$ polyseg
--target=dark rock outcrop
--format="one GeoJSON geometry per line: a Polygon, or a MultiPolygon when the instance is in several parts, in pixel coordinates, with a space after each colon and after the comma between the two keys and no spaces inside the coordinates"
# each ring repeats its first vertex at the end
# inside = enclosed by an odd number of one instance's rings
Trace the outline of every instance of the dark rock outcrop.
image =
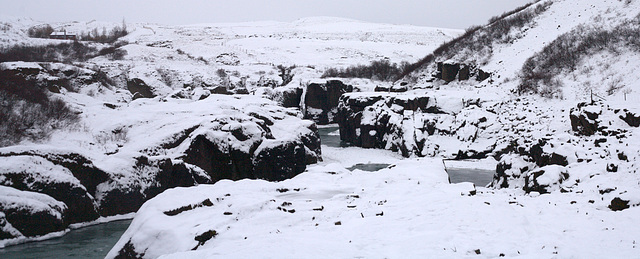
{"type": "Polygon", "coordinates": [[[533,192],[539,192],[540,194],[544,194],[553,191],[553,188],[559,188],[559,185],[564,181],[570,177],[566,168],[556,165],[552,165],[536,169],[527,173],[524,175],[525,183],[523,189],[526,193],[533,192]],[[540,180],[544,175],[545,181],[540,180]]]}
{"type": "Polygon", "coordinates": [[[9,187],[4,186],[0,186],[0,239],[13,238],[23,236],[38,236],[53,232],[65,230],[69,223],[67,219],[67,209],[64,204],[46,195],[38,193],[22,191],[9,187]]]}
{"type": "Polygon", "coordinates": [[[458,63],[442,62],[436,63],[437,67],[437,73],[432,76],[434,77],[443,80],[448,83],[456,80],[463,81],[469,80],[475,77],[476,81],[483,81],[489,78],[492,74],[481,69],[474,65],[458,63]]]}
{"type": "Polygon", "coordinates": [[[292,108],[299,107],[302,97],[303,93],[303,89],[301,88],[288,88],[288,89],[281,91],[282,95],[281,105],[284,107],[288,108],[292,108]]]}
{"type": "Polygon", "coordinates": [[[594,135],[598,131],[599,125],[598,118],[600,113],[591,112],[583,109],[589,105],[586,103],[580,103],[576,108],[572,108],[570,112],[570,118],[572,129],[575,132],[580,135],[589,136],[594,135]]]}
{"type": "Polygon", "coordinates": [[[267,140],[263,148],[256,153],[254,160],[255,169],[254,170],[254,175],[259,179],[263,179],[271,181],[282,181],[293,177],[303,172],[306,168],[305,148],[303,143],[295,142],[284,142],[267,140]]]}
{"type": "Polygon", "coordinates": [[[137,98],[135,97],[142,98],[151,98],[155,97],[155,95],[152,91],[151,87],[145,83],[142,79],[138,78],[133,78],[127,81],[127,88],[131,93],[134,97],[135,100],[137,98]]]}
{"type": "Polygon", "coordinates": [[[336,110],[340,97],[345,93],[353,92],[353,86],[345,84],[338,80],[329,80],[324,84],[312,83],[307,86],[304,105],[305,119],[310,119],[319,124],[327,124],[335,122],[336,110]]]}
{"type": "Polygon", "coordinates": [[[10,168],[1,172],[2,178],[0,185],[12,187],[19,190],[42,193],[66,204],[68,208],[68,215],[66,219],[69,223],[85,222],[97,219],[99,215],[94,205],[92,197],[87,191],[71,174],[66,168],[55,166],[43,158],[32,156],[11,156],[3,159],[14,164],[23,164],[22,168],[29,168],[29,170],[13,170],[10,168]]]}
{"type": "Polygon", "coordinates": [[[626,122],[629,126],[636,127],[640,127],[640,114],[625,110],[624,111],[624,116],[620,115],[619,118],[626,122]]]}
{"type": "Polygon", "coordinates": [[[609,206],[608,207],[613,211],[621,211],[630,208],[629,202],[631,201],[627,200],[624,200],[619,197],[615,197],[611,202],[609,206]]]}

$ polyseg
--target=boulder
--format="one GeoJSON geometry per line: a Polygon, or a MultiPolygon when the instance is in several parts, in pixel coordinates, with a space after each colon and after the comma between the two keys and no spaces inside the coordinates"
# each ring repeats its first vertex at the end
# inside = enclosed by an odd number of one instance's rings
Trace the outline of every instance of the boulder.
{"type": "Polygon", "coordinates": [[[536,164],[530,162],[530,158],[514,154],[509,154],[502,157],[496,167],[496,171],[493,177],[493,181],[488,186],[496,189],[503,188],[520,188],[524,186],[521,182],[521,176],[525,175],[526,172],[534,168],[536,164]]]}
{"type": "Polygon", "coordinates": [[[449,82],[454,81],[457,77],[458,73],[460,70],[460,64],[456,64],[442,63],[444,64],[438,66],[439,70],[441,74],[441,79],[447,82],[449,82]]]}
{"type": "Polygon", "coordinates": [[[568,170],[565,167],[557,165],[551,165],[533,170],[528,172],[524,175],[525,183],[523,189],[526,193],[533,192],[537,192],[541,194],[549,193],[556,190],[560,190],[560,184],[562,184],[565,180],[569,178],[568,170]]]}
{"type": "Polygon", "coordinates": [[[66,204],[68,208],[68,214],[67,219],[69,223],[75,223],[96,220],[99,216],[93,201],[93,197],[89,194],[84,186],[73,175],[67,168],[54,164],[41,157],[35,156],[11,156],[9,157],[0,157],[0,185],[12,187],[19,190],[42,193],[66,204]]]}
{"type": "Polygon", "coordinates": [[[295,142],[271,140],[265,140],[256,152],[254,160],[254,174],[256,178],[271,181],[280,181],[291,178],[301,173],[306,169],[305,146],[300,142],[295,142]]]}
{"type": "Polygon", "coordinates": [[[153,92],[150,86],[145,83],[142,79],[138,78],[133,78],[127,81],[127,88],[131,93],[134,97],[136,99],[135,97],[142,98],[152,98],[156,96],[153,92]]]}
{"type": "Polygon", "coordinates": [[[4,239],[25,236],[30,237],[44,235],[48,233],[65,230],[69,223],[66,217],[68,212],[65,204],[52,198],[47,195],[33,192],[23,191],[13,188],[4,186],[0,186],[0,239],[4,239]]]}
{"type": "Polygon", "coordinates": [[[633,112],[625,110],[623,111],[625,116],[620,115],[619,118],[626,122],[629,126],[634,127],[640,127],[640,114],[633,112]]]}

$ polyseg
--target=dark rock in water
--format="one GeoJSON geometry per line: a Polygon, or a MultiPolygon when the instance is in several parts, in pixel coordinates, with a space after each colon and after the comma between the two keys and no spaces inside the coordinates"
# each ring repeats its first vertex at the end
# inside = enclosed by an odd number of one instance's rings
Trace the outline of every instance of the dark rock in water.
{"type": "Polygon", "coordinates": [[[258,150],[254,160],[255,168],[255,175],[257,178],[272,181],[280,181],[289,179],[301,173],[306,169],[305,152],[305,146],[301,143],[266,140],[267,144],[264,148],[258,150]]]}
{"type": "Polygon", "coordinates": [[[14,171],[9,168],[0,172],[2,176],[1,185],[12,187],[19,190],[42,193],[66,204],[68,208],[68,215],[66,219],[69,223],[75,223],[95,220],[99,217],[98,213],[94,205],[92,197],[76,178],[64,167],[57,166],[46,160],[40,157],[32,156],[13,156],[4,158],[14,164],[23,164],[22,168],[30,168],[30,170],[20,170],[14,171]]]}
{"type": "Polygon", "coordinates": [[[137,95],[141,98],[151,98],[155,97],[155,95],[152,91],[151,87],[145,83],[142,79],[138,78],[134,78],[127,81],[127,88],[134,96],[134,100],[137,95]]]}
{"type": "Polygon", "coordinates": [[[335,122],[336,110],[341,96],[345,93],[352,92],[353,90],[353,86],[344,84],[338,80],[330,80],[323,84],[313,83],[308,85],[306,90],[304,107],[305,113],[305,118],[313,120],[319,124],[327,124],[335,122]]]}
{"type": "Polygon", "coordinates": [[[621,211],[630,208],[629,202],[631,201],[625,200],[624,200],[618,197],[617,197],[613,199],[608,207],[613,211],[621,211]]]}

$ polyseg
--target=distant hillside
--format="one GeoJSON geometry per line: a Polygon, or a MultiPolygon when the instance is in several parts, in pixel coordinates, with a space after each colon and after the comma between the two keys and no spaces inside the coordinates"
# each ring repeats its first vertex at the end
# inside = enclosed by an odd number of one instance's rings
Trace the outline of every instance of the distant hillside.
{"type": "Polygon", "coordinates": [[[619,63],[630,64],[637,64],[638,44],[638,28],[640,1],[582,1],[546,0],[535,2],[491,20],[489,24],[468,29],[463,35],[443,45],[417,63],[414,70],[405,77],[404,81],[412,82],[413,86],[420,87],[432,84],[433,78],[438,76],[438,63],[456,64],[479,69],[494,75],[483,84],[499,85],[504,89],[522,94],[536,93],[544,96],[569,99],[588,99],[592,91],[606,98],[624,99],[624,95],[638,91],[631,88],[640,78],[636,70],[637,65],[623,65],[619,63]],[[602,73],[592,73],[597,70],[607,70],[602,73]],[[597,56],[599,61],[591,60],[597,56]]]}

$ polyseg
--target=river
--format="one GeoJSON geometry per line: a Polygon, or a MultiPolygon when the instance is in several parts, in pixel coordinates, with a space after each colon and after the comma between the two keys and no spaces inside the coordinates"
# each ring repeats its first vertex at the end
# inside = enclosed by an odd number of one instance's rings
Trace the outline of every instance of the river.
{"type": "Polygon", "coordinates": [[[63,236],[42,241],[25,243],[0,249],[0,258],[7,259],[19,258],[21,259],[32,258],[36,259],[45,258],[81,258],[85,259],[96,258],[104,258],[109,251],[115,244],[130,224],[131,220],[120,220],[94,225],[72,230],[63,236]]]}

